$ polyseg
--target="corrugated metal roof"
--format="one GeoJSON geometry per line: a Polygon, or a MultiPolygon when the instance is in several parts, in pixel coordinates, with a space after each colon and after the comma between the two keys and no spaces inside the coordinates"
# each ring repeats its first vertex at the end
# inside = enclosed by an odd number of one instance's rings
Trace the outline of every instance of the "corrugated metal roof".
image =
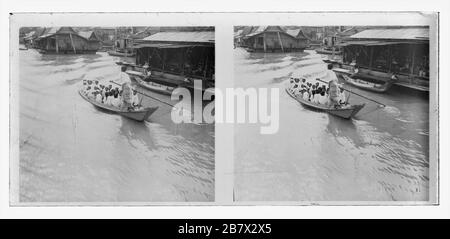
{"type": "Polygon", "coordinates": [[[349,37],[351,38],[366,39],[389,39],[412,40],[429,40],[429,28],[403,28],[401,29],[373,29],[365,30],[356,34],[349,37]]]}
{"type": "Polygon", "coordinates": [[[194,32],[160,32],[150,36],[143,39],[145,41],[152,41],[165,42],[163,41],[172,42],[188,42],[209,43],[214,43],[214,32],[212,31],[198,31],[194,32]]]}

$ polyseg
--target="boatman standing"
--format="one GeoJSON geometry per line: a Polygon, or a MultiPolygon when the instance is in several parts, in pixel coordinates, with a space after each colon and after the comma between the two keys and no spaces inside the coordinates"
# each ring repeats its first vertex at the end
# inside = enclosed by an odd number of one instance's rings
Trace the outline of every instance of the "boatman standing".
{"type": "Polygon", "coordinates": [[[132,93],[133,89],[131,84],[131,80],[128,74],[125,72],[127,68],[126,66],[122,66],[121,68],[121,72],[119,74],[119,79],[117,83],[121,85],[122,87],[122,108],[130,110],[130,108],[134,108],[132,106],[132,93]]]}
{"type": "Polygon", "coordinates": [[[340,95],[340,86],[338,82],[338,79],[335,73],[335,72],[332,71],[333,66],[332,64],[328,64],[327,67],[327,77],[329,80],[329,102],[328,100],[329,107],[335,107],[341,104],[339,102],[341,98],[340,95]]]}

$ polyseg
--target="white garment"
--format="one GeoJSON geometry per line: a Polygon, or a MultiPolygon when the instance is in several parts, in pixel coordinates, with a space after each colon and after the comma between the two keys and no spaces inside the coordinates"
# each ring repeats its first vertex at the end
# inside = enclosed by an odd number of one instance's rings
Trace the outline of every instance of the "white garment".
{"type": "Polygon", "coordinates": [[[119,97],[115,98],[114,97],[111,101],[112,106],[116,107],[120,107],[121,105],[121,101],[119,97]]]}
{"type": "Polygon", "coordinates": [[[323,97],[321,94],[319,97],[319,103],[323,105],[326,105],[328,101],[328,99],[325,94],[323,97]]]}
{"type": "Polygon", "coordinates": [[[101,94],[97,94],[96,97],[96,101],[100,103],[102,103],[102,95],[101,94]]]}
{"type": "Polygon", "coordinates": [[[315,94],[313,100],[312,99],[313,103],[319,104],[319,102],[320,94],[315,94]]]}
{"type": "Polygon", "coordinates": [[[139,105],[140,101],[138,95],[136,94],[132,96],[132,104],[135,105],[139,105]]]}
{"type": "Polygon", "coordinates": [[[115,97],[109,96],[107,98],[106,96],[105,104],[111,106],[112,104],[112,99],[115,97]]]}
{"type": "Polygon", "coordinates": [[[309,98],[309,93],[305,91],[303,94],[303,100],[307,101],[309,98]]]}
{"type": "Polygon", "coordinates": [[[339,99],[340,103],[345,103],[346,101],[346,97],[344,92],[341,92],[339,96],[339,99]]]}
{"type": "Polygon", "coordinates": [[[327,78],[329,81],[336,80],[334,81],[338,82],[338,80],[337,76],[335,72],[331,70],[327,70],[327,78]]]}
{"type": "Polygon", "coordinates": [[[121,85],[125,83],[131,83],[131,80],[128,74],[124,72],[120,72],[118,81],[115,82],[121,85]]]}

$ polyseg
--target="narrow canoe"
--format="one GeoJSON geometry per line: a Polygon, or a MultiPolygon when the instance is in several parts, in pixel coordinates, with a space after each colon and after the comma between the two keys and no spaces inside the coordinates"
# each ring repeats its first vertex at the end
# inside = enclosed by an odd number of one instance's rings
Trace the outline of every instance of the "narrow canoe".
{"type": "Polygon", "coordinates": [[[174,89],[174,87],[167,86],[160,84],[149,81],[151,82],[148,82],[144,81],[141,77],[135,76],[134,79],[138,84],[141,87],[157,93],[168,95],[171,95],[174,89]]]}
{"type": "Polygon", "coordinates": [[[80,89],[79,93],[81,97],[90,103],[97,107],[123,116],[137,121],[143,121],[145,120],[159,108],[157,107],[150,107],[139,110],[133,111],[123,110],[113,106],[109,106],[98,102],[85,96],[80,89]]]}
{"type": "Polygon", "coordinates": [[[383,93],[390,89],[390,88],[393,84],[393,81],[387,81],[381,84],[373,83],[362,80],[357,81],[357,78],[354,78],[348,75],[342,74],[341,77],[344,81],[346,83],[355,87],[365,90],[379,93],[383,93]]]}
{"type": "Polygon", "coordinates": [[[340,55],[341,53],[341,51],[334,51],[334,54],[332,50],[328,50],[321,48],[323,49],[318,49],[314,50],[317,52],[315,53],[322,54],[333,55],[331,54],[340,55]]]}
{"type": "Polygon", "coordinates": [[[108,51],[108,54],[112,56],[120,56],[127,57],[131,57],[135,56],[135,53],[117,52],[119,51],[108,51]]]}
{"type": "Polygon", "coordinates": [[[314,109],[314,110],[326,112],[332,115],[340,117],[345,119],[349,119],[355,116],[365,105],[365,104],[356,105],[352,105],[347,108],[331,108],[324,105],[318,104],[308,101],[304,100],[300,97],[296,97],[293,93],[290,92],[289,88],[289,84],[287,84],[285,89],[288,94],[304,106],[314,109]]]}

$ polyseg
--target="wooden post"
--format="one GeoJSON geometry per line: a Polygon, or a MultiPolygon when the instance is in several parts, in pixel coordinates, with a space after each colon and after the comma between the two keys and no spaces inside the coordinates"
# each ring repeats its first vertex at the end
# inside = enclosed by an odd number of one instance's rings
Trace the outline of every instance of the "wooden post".
{"type": "Polygon", "coordinates": [[[182,60],[181,65],[182,63],[181,71],[182,69],[182,74],[184,77],[185,73],[185,69],[186,53],[187,49],[190,49],[188,48],[181,48],[183,49],[182,54],[182,60]]]}
{"type": "Polygon", "coordinates": [[[206,80],[207,69],[208,65],[209,55],[207,51],[207,53],[205,62],[204,73],[204,80],[206,80]]]}
{"type": "Polygon", "coordinates": [[[58,39],[56,34],[55,36],[55,39],[56,53],[59,53],[58,39]]]}
{"type": "Polygon", "coordinates": [[[72,34],[69,34],[71,42],[71,44],[75,54],[76,54],[76,49],[73,41],[72,34]]]}
{"type": "Polygon", "coordinates": [[[388,58],[389,62],[388,71],[391,72],[392,70],[392,49],[391,45],[388,45],[388,58]]]}
{"type": "MultiPolygon", "coordinates": [[[[411,68],[410,73],[411,78],[414,74],[415,57],[415,53],[416,47],[415,49],[413,43],[412,45],[411,43],[410,48],[412,48],[411,52],[412,52],[411,68]]],[[[411,81],[412,83],[412,78],[410,79],[411,81]]]]}
{"type": "Polygon", "coordinates": [[[284,50],[281,38],[280,33],[281,32],[277,32],[278,37],[282,51],[283,53],[284,51],[284,50]]]}
{"type": "Polygon", "coordinates": [[[264,52],[266,52],[266,37],[264,32],[263,34],[263,40],[264,52]]]}
{"type": "Polygon", "coordinates": [[[165,63],[166,55],[166,51],[163,49],[162,48],[163,54],[162,69],[163,73],[165,69],[165,63]]]}

